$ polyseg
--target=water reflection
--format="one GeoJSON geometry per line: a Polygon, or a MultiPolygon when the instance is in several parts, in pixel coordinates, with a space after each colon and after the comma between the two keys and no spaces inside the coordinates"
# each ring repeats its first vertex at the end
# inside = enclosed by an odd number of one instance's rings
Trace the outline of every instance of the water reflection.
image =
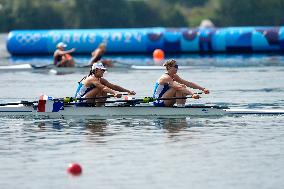
{"type": "Polygon", "coordinates": [[[176,133],[187,129],[193,127],[203,127],[205,123],[197,119],[192,119],[188,117],[180,117],[178,118],[150,118],[146,119],[138,118],[126,118],[104,119],[92,119],[70,120],[47,120],[37,121],[33,122],[41,129],[52,128],[52,129],[61,130],[67,127],[71,129],[87,130],[90,133],[96,134],[100,136],[105,136],[108,131],[108,128],[112,128],[114,130],[119,130],[119,127],[123,128],[147,129],[151,128],[156,130],[157,129],[166,130],[170,133],[176,133]]]}
{"type": "Polygon", "coordinates": [[[172,133],[176,133],[180,131],[190,127],[190,125],[187,120],[187,118],[179,118],[165,119],[159,118],[161,119],[154,120],[155,126],[156,127],[160,129],[165,129],[169,132],[172,133]]]}
{"type": "Polygon", "coordinates": [[[35,121],[34,124],[38,126],[37,127],[41,129],[42,130],[48,129],[51,128],[56,130],[60,130],[67,126],[68,126],[68,122],[67,124],[66,121],[62,120],[41,120],[39,121],[35,121]]]}
{"type": "Polygon", "coordinates": [[[84,126],[90,133],[95,134],[99,136],[106,136],[107,124],[108,126],[107,120],[88,120],[85,122],[85,126],[84,126]]]}

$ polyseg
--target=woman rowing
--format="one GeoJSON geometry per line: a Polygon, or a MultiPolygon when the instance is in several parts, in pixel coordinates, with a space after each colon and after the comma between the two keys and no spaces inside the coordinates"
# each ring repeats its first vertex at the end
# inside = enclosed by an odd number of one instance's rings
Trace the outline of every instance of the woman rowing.
{"type": "Polygon", "coordinates": [[[75,96],[77,98],[90,98],[86,100],[88,103],[92,103],[96,102],[96,106],[100,106],[104,105],[105,98],[101,99],[97,97],[106,97],[108,92],[109,93],[111,94],[115,97],[119,98],[123,95],[122,94],[117,92],[126,92],[131,95],[137,94],[133,91],[131,91],[120,86],[113,84],[109,82],[104,78],[103,79],[103,75],[106,70],[105,66],[100,62],[98,62],[93,64],[90,72],[88,76],[84,77],[79,83],[75,96]],[[95,98],[97,98],[94,102],[95,98]]]}
{"type": "Polygon", "coordinates": [[[68,45],[62,42],[61,42],[57,44],[57,50],[55,51],[53,56],[54,60],[54,65],[58,67],[74,67],[75,65],[73,57],[70,54],[74,52],[77,49],[73,48],[69,50],[65,50],[65,49],[67,46],[68,45]]]}
{"type": "Polygon", "coordinates": [[[165,66],[167,71],[160,77],[156,83],[153,96],[154,98],[158,98],[158,100],[154,101],[154,106],[173,106],[176,102],[178,107],[182,107],[185,105],[186,99],[185,97],[188,95],[192,95],[192,98],[196,99],[200,98],[198,94],[195,94],[191,91],[186,88],[189,87],[194,89],[198,89],[202,91],[206,94],[209,94],[209,90],[198,85],[194,83],[183,79],[177,75],[178,67],[176,61],[172,59],[167,61],[162,65],[165,66]],[[166,100],[159,100],[159,98],[170,98],[166,100]]]}
{"type": "Polygon", "coordinates": [[[105,54],[106,50],[106,44],[104,43],[100,43],[98,47],[99,48],[97,48],[91,53],[92,57],[89,62],[89,65],[93,65],[95,63],[99,61],[103,63],[104,66],[108,67],[112,67],[112,61],[110,60],[101,60],[103,55],[105,54]]]}

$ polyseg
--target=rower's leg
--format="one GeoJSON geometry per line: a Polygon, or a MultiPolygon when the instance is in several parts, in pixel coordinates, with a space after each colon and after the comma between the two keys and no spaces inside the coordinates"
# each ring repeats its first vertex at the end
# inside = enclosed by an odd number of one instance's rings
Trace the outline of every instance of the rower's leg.
{"type": "MultiPolygon", "coordinates": [[[[176,96],[176,92],[177,92],[175,89],[171,88],[165,92],[161,98],[171,98],[176,96]]],[[[176,101],[174,100],[176,99],[171,99],[173,100],[164,100],[164,102],[165,106],[169,107],[174,105],[176,101]]]]}
{"type": "Polygon", "coordinates": [[[75,65],[74,59],[73,58],[69,60],[68,61],[66,65],[66,67],[74,67],[75,65]]]}
{"type": "MultiPolygon", "coordinates": [[[[84,97],[87,98],[94,98],[99,94],[101,93],[101,90],[97,88],[95,88],[93,89],[86,94],[85,95],[84,97]]],[[[87,103],[95,103],[95,99],[87,99],[87,103]]]]}
{"type": "MultiPolygon", "coordinates": [[[[99,98],[101,99],[96,99],[96,106],[99,107],[104,106],[105,105],[105,101],[108,99],[104,98],[99,98]]],[[[98,93],[96,97],[103,97],[107,96],[107,93],[102,91],[99,93],[98,93]]]]}
{"type": "MultiPolygon", "coordinates": [[[[183,107],[185,105],[186,99],[176,99],[177,106],[179,107],[183,107]]],[[[176,97],[182,98],[183,97],[187,97],[185,96],[187,95],[180,91],[177,91],[176,93],[176,97]]]]}

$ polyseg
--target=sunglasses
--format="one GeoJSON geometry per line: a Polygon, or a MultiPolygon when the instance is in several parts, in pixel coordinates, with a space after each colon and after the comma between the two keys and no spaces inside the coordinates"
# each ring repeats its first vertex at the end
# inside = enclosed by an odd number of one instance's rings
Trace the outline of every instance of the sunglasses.
{"type": "Polygon", "coordinates": [[[174,68],[178,69],[179,67],[177,64],[173,66],[174,68]]]}
{"type": "Polygon", "coordinates": [[[103,69],[97,69],[95,70],[91,70],[91,73],[94,74],[96,73],[96,70],[101,70],[103,72],[107,71],[103,69]]]}
{"type": "Polygon", "coordinates": [[[95,70],[101,70],[99,71],[105,72],[107,70],[103,69],[98,69],[98,68],[95,70]]]}

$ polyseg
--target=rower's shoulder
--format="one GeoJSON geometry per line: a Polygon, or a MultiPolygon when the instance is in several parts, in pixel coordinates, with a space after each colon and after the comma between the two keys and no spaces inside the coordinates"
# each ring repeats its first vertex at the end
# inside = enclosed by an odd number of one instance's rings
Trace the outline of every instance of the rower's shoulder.
{"type": "Polygon", "coordinates": [[[178,74],[174,74],[173,77],[174,80],[178,79],[182,79],[181,78],[178,74]]]}
{"type": "Polygon", "coordinates": [[[166,74],[161,75],[161,76],[158,81],[160,84],[163,83],[170,83],[168,82],[172,81],[172,79],[169,75],[165,73],[166,74]]]}
{"type": "Polygon", "coordinates": [[[56,49],[53,54],[53,56],[58,56],[59,55],[59,51],[60,50],[56,49]]]}
{"type": "Polygon", "coordinates": [[[168,80],[173,80],[173,76],[172,78],[169,74],[165,73],[160,77],[165,79],[168,80]]]}

